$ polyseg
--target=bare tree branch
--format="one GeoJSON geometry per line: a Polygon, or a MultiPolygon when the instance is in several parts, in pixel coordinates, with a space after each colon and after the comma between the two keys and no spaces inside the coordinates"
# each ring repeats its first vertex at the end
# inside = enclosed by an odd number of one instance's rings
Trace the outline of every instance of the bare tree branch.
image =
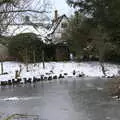
{"type": "Polygon", "coordinates": [[[41,13],[49,13],[47,11],[43,11],[31,10],[13,10],[11,11],[0,11],[0,14],[11,13],[26,12],[30,12],[41,13]]]}
{"type": "Polygon", "coordinates": [[[50,5],[48,1],[49,0],[0,0],[0,35],[5,32],[8,26],[11,25],[24,24],[26,22],[25,19],[27,15],[30,19],[30,22],[27,23],[31,24],[30,23],[35,26],[45,26],[43,25],[47,22],[45,21],[49,21],[48,16],[49,11],[50,7],[50,5]],[[42,23],[39,23],[40,22],[42,23]]]}

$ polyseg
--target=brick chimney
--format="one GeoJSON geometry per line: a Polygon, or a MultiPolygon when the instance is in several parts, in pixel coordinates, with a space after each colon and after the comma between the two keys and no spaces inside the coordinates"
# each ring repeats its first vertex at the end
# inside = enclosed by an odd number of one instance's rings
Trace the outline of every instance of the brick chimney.
{"type": "Polygon", "coordinates": [[[54,21],[56,22],[58,18],[58,12],[59,11],[55,10],[54,17],[54,21]]]}

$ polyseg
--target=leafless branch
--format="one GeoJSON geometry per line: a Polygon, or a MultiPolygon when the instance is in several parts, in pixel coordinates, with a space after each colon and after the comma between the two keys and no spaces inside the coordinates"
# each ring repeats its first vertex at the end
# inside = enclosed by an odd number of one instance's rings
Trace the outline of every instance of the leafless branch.
{"type": "Polygon", "coordinates": [[[42,13],[49,13],[47,11],[43,11],[31,10],[14,10],[10,11],[0,11],[0,14],[11,13],[15,13],[22,12],[20,13],[25,12],[29,12],[42,13]]]}
{"type": "Polygon", "coordinates": [[[44,23],[49,20],[46,18],[48,17],[49,9],[50,9],[48,0],[0,0],[0,35],[8,29],[6,28],[10,25],[18,25],[15,23],[22,24],[27,23],[25,18],[26,18],[27,15],[30,19],[28,23],[31,23],[31,25],[38,26],[44,26],[44,23]],[[40,21],[41,23],[41,24],[39,23],[40,21]]]}

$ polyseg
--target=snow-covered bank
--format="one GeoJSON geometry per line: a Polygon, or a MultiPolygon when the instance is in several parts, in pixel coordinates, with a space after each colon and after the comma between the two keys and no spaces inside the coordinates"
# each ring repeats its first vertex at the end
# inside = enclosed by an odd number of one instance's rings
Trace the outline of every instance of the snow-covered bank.
{"type": "MultiPolygon", "coordinates": [[[[48,75],[52,76],[56,75],[59,76],[61,74],[68,74],[65,76],[73,76],[73,73],[74,69],[76,73],[75,76],[77,76],[82,73],[83,74],[85,74],[85,76],[94,77],[102,77],[103,75],[100,64],[97,62],[79,62],[81,63],[73,62],[49,62],[45,63],[45,69],[43,69],[42,63],[36,63],[36,65],[30,64],[28,66],[29,72],[26,72],[26,66],[24,64],[16,62],[5,62],[3,63],[4,67],[4,72],[6,72],[9,74],[1,75],[0,76],[0,81],[4,81],[13,79],[14,77],[15,79],[15,71],[18,70],[19,72],[20,68],[20,64],[22,67],[21,66],[22,70],[20,77],[23,78],[27,78],[40,77],[41,75],[50,76],[48,75]]],[[[117,75],[119,75],[120,67],[120,65],[110,64],[106,63],[105,66],[106,72],[108,76],[117,75]]]]}

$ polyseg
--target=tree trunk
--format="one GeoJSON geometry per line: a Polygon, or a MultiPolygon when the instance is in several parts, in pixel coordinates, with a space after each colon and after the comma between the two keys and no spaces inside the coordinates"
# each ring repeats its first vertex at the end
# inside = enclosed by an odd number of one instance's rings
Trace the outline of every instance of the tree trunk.
{"type": "Polygon", "coordinates": [[[104,63],[102,62],[100,62],[101,69],[104,76],[106,77],[107,75],[106,76],[106,71],[104,65],[104,63]]]}
{"type": "Polygon", "coordinates": [[[1,59],[1,74],[3,74],[3,61],[1,59]]]}
{"type": "Polygon", "coordinates": [[[33,61],[35,67],[36,59],[36,54],[34,49],[33,52],[33,61]]]}
{"type": "Polygon", "coordinates": [[[27,73],[29,71],[28,68],[28,51],[26,47],[25,52],[25,59],[26,69],[27,73]]]}
{"type": "Polygon", "coordinates": [[[99,48],[99,60],[102,72],[105,77],[106,75],[106,71],[104,65],[104,59],[105,49],[105,45],[103,45],[103,46],[99,48]]]}
{"type": "Polygon", "coordinates": [[[45,65],[44,56],[44,50],[42,50],[42,57],[43,69],[45,69],[45,65]]]}

